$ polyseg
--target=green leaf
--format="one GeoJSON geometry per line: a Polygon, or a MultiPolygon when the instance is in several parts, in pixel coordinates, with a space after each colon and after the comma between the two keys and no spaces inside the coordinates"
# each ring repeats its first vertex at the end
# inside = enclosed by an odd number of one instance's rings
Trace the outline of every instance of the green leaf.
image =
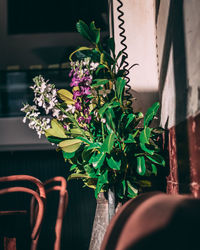
{"type": "Polygon", "coordinates": [[[80,146],[82,141],[78,139],[69,139],[64,141],[63,141],[59,143],[59,147],[61,147],[64,152],[71,153],[77,150],[80,146]]]}
{"type": "Polygon", "coordinates": [[[144,118],[144,116],[142,112],[138,112],[136,113],[135,113],[138,120],[140,120],[144,118]]]}
{"type": "Polygon", "coordinates": [[[142,131],[139,137],[140,143],[143,144],[149,144],[149,141],[151,134],[152,129],[148,127],[145,127],[142,131]]]}
{"type": "Polygon", "coordinates": [[[119,51],[118,55],[117,53],[116,62],[118,60],[123,53],[122,49],[121,51],[119,51]]]}
{"type": "Polygon", "coordinates": [[[74,164],[70,167],[70,171],[73,171],[77,166],[78,165],[74,164]]]}
{"type": "Polygon", "coordinates": [[[84,166],[84,169],[87,175],[92,178],[97,178],[94,168],[90,166],[88,164],[84,166]]]}
{"type": "Polygon", "coordinates": [[[95,169],[100,169],[100,168],[103,164],[106,156],[105,152],[100,152],[102,153],[98,153],[92,160],[93,161],[89,163],[93,163],[92,164],[95,169]]]}
{"type": "Polygon", "coordinates": [[[121,164],[121,160],[117,161],[115,161],[113,157],[109,157],[111,158],[106,158],[106,160],[108,164],[108,165],[111,169],[120,170],[121,164]]]}
{"type": "Polygon", "coordinates": [[[96,148],[94,149],[96,149],[100,148],[102,145],[102,143],[96,142],[92,144],[86,148],[84,149],[89,150],[96,148]]]}
{"type": "Polygon", "coordinates": [[[123,113],[122,114],[120,118],[120,123],[124,121],[123,120],[126,115],[127,114],[123,113]]]}
{"type": "Polygon", "coordinates": [[[134,139],[136,137],[140,130],[138,128],[133,135],[132,135],[134,139]]]}
{"type": "Polygon", "coordinates": [[[136,115],[131,113],[132,114],[129,114],[127,118],[128,118],[128,120],[125,128],[127,128],[132,121],[136,118],[136,115]]]}
{"type": "Polygon", "coordinates": [[[157,113],[158,110],[160,106],[159,102],[154,103],[149,109],[148,109],[144,118],[144,126],[148,126],[149,124],[153,119],[157,113]]]}
{"type": "Polygon", "coordinates": [[[124,142],[127,143],[136,143],[136,140],[135,140],[133,135],[131,134],[129,134],[128,137],[124,142]]]}
{"type": "Polygon", "coordinates": [[[164,159],[161,155],[155,154],[153,155],[149,156],[151,155],[146,155],[147,158],[153,162],[159,165],[165,166],[165,160],[164,159]]]}
{"type": "Polygon", "coordinates": [[[104,184],[108,183],[108,170],[105,170],[105,172],[99,176],[96,187],[95,194],[96,199],[97,199],[98,195],[100,192],[104,184]]]}
{"type": "Polygon", "coordinates": [[[46,138],[48,139],[47,140],[52,143],[58,144],[62,141],[64,140],[56,137],[50,136],[46,138]]]}
{"type": "Polygon", "coordinates": [[[132,185],[130,182],[130,181],[127,180],[128,193],[128,197],[133,198],[137,196],[138,192],[138,190],[134,187],[132,185]]]}
{"type": "Polygon", "coordinates": [[[115,114],[112,108],[108,108],[105,113],[106,115],[106,122],[112,129],[113,130],[115,131],[115,124],[113,120],[114,120],[115,116],[115,114]]]}
{"type": "Polygon", "coordinates": [[[127,56],[126,55],[122,55],[121,61],[119,67],[120,68],[121,68],[127,58],[127,56]]]}
{"type": "Polygon", "coordinates": [[[62,152],[64,159],[70,159],[74,157],[75,156],[75,152],[69,153],[62,151],[62,152]]]}
{"type": "Polygon", "coordinates": [[[122,99],[124,88],[126,84],[126,80],[120,77],[118,77],[116,83],[116,91],[117,97],[120,102],[121,103],[122,103],[122,99]]]}
{"type": "Polygon", "coordinates": [[[83,150],[81,155],[82,157],[83,162],[84,162],[88,163],[92,155],[92,151],[90,149],[90,151],[84,148],[84,150],[83,150]]]}
{"type": "Polygon", "coordinates": [[[144,156],[141,156],[137,157],[137,170],[136,170],[139,175],[143,176],[145,174],[146,170],[145,161],[144,156]]]}
{"type": "Polygon", "coordinates": [[[87,24],[81,20],[78,21],[80,22],[77,22],[76,26],[77,30],[81,35],[92,43],[94,42],[93,39],[93,35],[92,35],[90,30],[87,24]]]}
{"type": "Polygon", "coordinates": [[[75,128],[71,128],[69,134],[72,135],[82,135],[82,134],[80,130],[81,129],[75,128]]]}
{"type": "Polygon", "coordinates": [[[107,122],[106,125],[106,126],[108,134],[114,133],[114,132],[111,128],[107,122]]]}
{"type": "Polygon", "coordinates": [[[105,68],[107,68],[105,67],[107,66],[100,64],[95,72],[96,76],[99,72],[99,71],[105,68]]]}
{"type": "Polygon", "coordinates": [[[86,138],[82,137],[78,136],[80,137],[76,137],[76,139],[78,139],[84,142],[89,145],[90,145],[94,144],[86,138]]]}
{"type": "Polygon", "coordinates": [[[157,174],[157,168],[153,163],[151,164],[152,170],[152,174],[158,175],[157,174]]]}
{"type": "Polygon", "coordinates": [[[109,106],[111,104],[109,103],[105,103],[99,110],[98,112],[101,117],[109,106]]]}
{"type": "Polygon", "coordinates": [[[110,66],[114,64],[115,62],[115,61],[110,55],[110,54],[105,51],[103,51],[104,55],[104,59],[110,66]]]}
{"type": "Polygon", "coordinates": [[[70,181],[68,180],[77,179],[82,179],[89,178],[89,176],[85,174],[75,173],[74,173],[70,175],[67,180],[70,181]]]}
{"type": "Polygon", "coordinates": [[[150,154],[151,155],[155,154],[154,153],[154,150],[147,148],[145,144],[150,144],[149,141],[149,140],[151,136],[151,134],[152,128],[146,127],[142,130],[142,131],[139,137],[140,142],[140,146],[142,150],[150,154]]]}
{"type": "Polygon", "coordinates": [[[104,60],[105,56],[103,53],[101,53],[100,58],[100,64],[105,66],[106,67],[108,66],[104,64],[104,60]]]}
{"type": "Polygon", "coordinates": [[[78,52],[82,51],[86,51],[90,50],[91,52],[92,48],[86,47],[81,47],[79,48],[70,54],[69,59],[71,62],[72,60],[72,56],[78,52]]]}
{"type": "Polygon", "coordinates": [[[57,93],[60,99],[64,101],[67,105],[74,105],[75,103],[75,101],[73,99],[73,94],[67,90],[65,89],[61,89],[57,91],[57,93]]]}
{"type": "Polygon", "coordinates": [[[117,195],[120,199],[123,199],[126,191],[126,184],[125,180],[121,180],[123,181],[117,183],[116,189],[117,195]]]}
{"type": "Polygon", "coordinates": [[[90,29],[92,37],[93,43],[94,41],[97,45],[99,43],[100,39],[100,28],[96,28],[95,25],[94,21],[93,20],[90,24],[90,29]]]}
{"type": "Polygon", "coordinates": [[[100,152],[105,152],[109,154],[113,148],[114,142],[115,142],[114,137],[115,139],[115,135],[116,134],[112,133],[108,135],[105,140],[100,150],[102,151],[100,152]]]}
{"type": "Polygon", "coordinates": [[[108,44],[108,48],[112,51],[114,58],[115,56],[115,44],[113,36],[112,38],[109,38],[107,42],[108,44]]]}
{"type": "Polygon", "coordinates": [[[124,179],[121,183],[122,185],[122,192],[124,196],[126,189],[126,183],[124,179]]]}
{"type": "Polygon", "coordinates": [[[45,132],[45,136],[47,137],[52,136],[60,138],[67,138],[66,133],[65,135],[65,130],[61,124],[55,119],[54,118],[51,122],[51,128],[46,130],[45,132]]]}
{"type": "Polygon", "coordinates": [[[91,85],[91,87],[99,87],[99,86],[107,84],[109,81],[108,79],[97,79],[93,80],[97,83],[91,85]]]}
{"type": "Polygon", "coordinates": [[[120,106],[120,103],[118,102],[113,102],[111,105],[112,108],[115,108],[120,106]]]}

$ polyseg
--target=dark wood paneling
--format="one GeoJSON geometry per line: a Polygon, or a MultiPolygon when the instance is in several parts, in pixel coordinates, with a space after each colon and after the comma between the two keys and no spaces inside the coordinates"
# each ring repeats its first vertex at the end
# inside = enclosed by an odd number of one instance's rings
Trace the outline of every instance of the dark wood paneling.
{"type": "Polygon", "coordinates": [[[190,117],[184,121],[174,127],[170,128],[169,133],[169,149],[170,169],[170,173],[167,179],[167,189],[168,193],[174,194],[179,192],[180,193],[191,193],[195,198],[200,198],[200,166],[199,168],[200,156],[200,113],[194,117],[190,117]],[[177,147],[179,152],[177,152],[177,147]]]}

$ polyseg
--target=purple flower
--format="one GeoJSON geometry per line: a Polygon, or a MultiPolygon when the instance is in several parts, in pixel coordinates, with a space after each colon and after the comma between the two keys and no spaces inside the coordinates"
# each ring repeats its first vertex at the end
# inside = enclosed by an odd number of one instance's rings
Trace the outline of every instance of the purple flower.
{"type": "Polygon", "coordinates": [[[83,111],[84,115],[88,115],[89,113],[89,108],[85,108],[83,111]]]}
{"type": "Polygon", "coordinates": [[[82,106],[81,108],[81,102],[79,101],[78,100],[75,104],[75,106],[76,110],[81,111],[82,106]]]}
{"type": "Polygon", "coordinates": [[[85,120],[85,121],[88,125],[90,123],[92,118],[90,117],[92,116],[88,116],[85,120]]]}
{"type": "Polygon", "coordinates": [[[85,105],[86,104],[91,101],[90,100],[89,98],[85,98],[84,101],[85,105]]]}
{"type": "Polygon", "coordinates": [[[81,86],[80,89],[81,87],[81,94],[84,95],[90,95],[91,94],[90,89],[90,87],[81,86]]]}
{"type": "Polygon", "coordinates": [[[70,85],[72,87],[78,86],[80,82],[80,79],[78,78],[73,77],[71,82],[70,85]]]}
{"type": "Polygon", "coordinates": [[[74,72],[74,70],[72,69],[69,74],[69,77],[73,77],[72,76],[74,72]]]}
{"type": "Polygon", "coordinates": [[[90,75],[88,76],[83,76],[81,79],[82,82],[90,84],[92,80],[91,76],[90,75]]]}
{"type": "Polygon", "coordinates": [[[73,92],[73,99],[76,100],[77,98],[78,97],[82,95],[83,94],[79,91],[77,90],[73,92]]]}
{"type": "Polygon", "coordinates": [[[83,116],[79,116],[81,117],[78,117],[78,122],[80,123],[85,121],[83,120],[85,120],[83,116]]]}

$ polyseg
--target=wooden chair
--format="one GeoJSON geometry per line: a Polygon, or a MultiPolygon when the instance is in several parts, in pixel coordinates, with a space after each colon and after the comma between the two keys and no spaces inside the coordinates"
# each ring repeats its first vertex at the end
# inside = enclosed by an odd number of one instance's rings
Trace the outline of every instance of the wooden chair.
{"type": "Polygon", "coordinates": [[[200,199],[195,199],[189,195],[170,195],[157,192],[149,192],[151,193],[142,194],[124,204],[113,218],[107,229],[104,239],[101,246],[101,250],[135,250],[152,249],[157,250],[159,249],[166,250],[170,249],[175,250],[180,249],[184,250],[188,249],[195,250],[200,249],[199,239],[200,211],[200,199]]]}
{"type": "MultiPolygon", "coordinates": [[[[44,249],[45,245],[41,246],[43,244],[47,243],[47,246],[53,239],[54,243],[53,241],[51,249],[48,245],[48,249],[60,250],[61,238],[62,227],[64,215],[68,204],[68,193],[66,189],[67,185],[67,183],[64,177],[60,176],[56,176],[42,183],[44,184],[44,185],[47,198],[46,207],[46,211],[43,226],[41,231],[41,235],[39,235],[38,236],[36,240],[39,240],[38,248],[44,249]],[[52,226],[53,228],[53,233],[54,235],[49,234],[50,236],[43,242],[43,238],[45,238],[45,234],[47,234],[47,231],[51,231],[52,226]],[[52,197],[53,193],[58,193],[58,202],[54,198],[52,202],[52,197]],[[55,221],[52,220],[52,214],[56,214],[56,216],[55,221]],[[56,206],[52,206],[52,204],[56,202],[57,202],[56,206]],[[40,240],[39,238],[41,236],[40,240]],[[48,226],[46,225],[49,224],[48,226]]],[[[34,201],[32,204],[33,208],[34,206],[34,201]]]]}
{"type": "MultiPolygon", "coordinates": [[[[27,175],[11,175],[13,176],[0,177],[0,184],[5,186],[0,188],[0,197],[2,198],[9,195],[8,200],[12,198],[10,195],[19,193],[23,193],[28,194],[33,197],[37,201],[38,207],[37,213],[29,235],[31,242],[30,250],[36,250],[37,246],[37,239],[43,219],[46,195],[44,187],[41,181],[34,177],[27,175]],[[30,187],[25,187],[27,185],[30,187]],[[32,187],[35,186],[35,188],[32,187]]],[[[10,222],[8,217],[12,216],[25,215],[29,213],[28,209],[22,210],[16,210],[13,200],[9,203],[11,204],[11,209],[9,206],[9,210],[4,209],[0,211],[0,219],[2,219],[10,222]]],[[[16,237],[8,238],[4,237],[4,249],[12,250],[16,248],[16,237]]],[[[4,231],[3,227],[1,230],[4,231]]],[[[2,227],[1,223],[0,227],[2,227]]],[[[17,232],[17,234],[19,233],[21,232],[17,232]]],[[[30,220],[29,223],[30,225],[30,220]]]]}

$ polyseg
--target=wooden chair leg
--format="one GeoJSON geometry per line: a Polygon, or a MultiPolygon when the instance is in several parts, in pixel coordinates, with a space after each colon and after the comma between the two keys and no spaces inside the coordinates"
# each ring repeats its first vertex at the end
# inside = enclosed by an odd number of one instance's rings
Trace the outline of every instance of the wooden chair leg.
{"type": "Polygon", "coordinates": [[[16,238],[14,238],[4,237],[4,250],[16,250],[16,238]]]}

